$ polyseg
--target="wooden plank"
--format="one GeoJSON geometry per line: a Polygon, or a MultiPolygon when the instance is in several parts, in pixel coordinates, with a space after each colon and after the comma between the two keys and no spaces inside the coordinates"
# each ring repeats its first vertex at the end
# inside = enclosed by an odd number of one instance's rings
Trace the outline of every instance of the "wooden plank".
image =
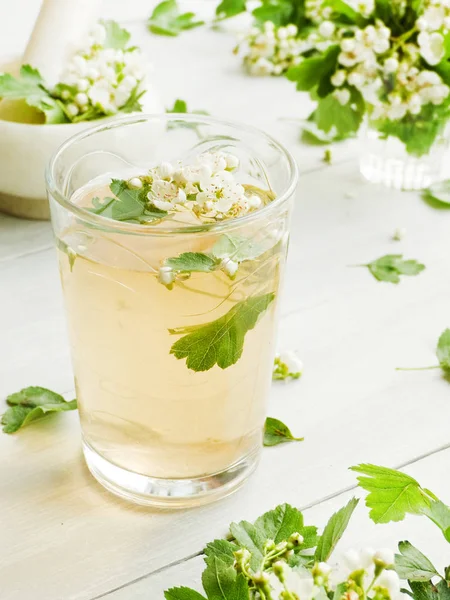
{"type": "MultiPolygon", "coordinates": [[[[407,539],[427,555],[441,572],[448,565],[450,558],[450,547],[438,529],[424,517],[409,517],[403,522],[384,525],[376,525],[368,518],[368,510],[361,500],[351,520],[350,524],[335,553],[331,560],[331,564],[338,562],[341,554],[351,548],[360,549],[365,547],[397,549],[398,542],[407,539]]],[[[204,565],[202,555],[191,559],[144,578],[121,589],[96,597],[111,600],[162,600],[164,591],[171,587],[186,586],[201,590],[201,573],[204,565]]],[[[445,502],[450,502],[450,481],[441,474],[447,472],[450,459],[450,449],[410,465],[405,471],[425,486],[433,490],[445,502]]],[[[323,527],[331,515],[350,500],[352,496],[363,497],[362,493],[358,490],[343,494],[305,510],[305,523],[323,527]]]]}
{"type": "MultiPolygon", "coordinates": [[[[264,450],[261,467],[248,485],[235,496],[202,509],[173,513],[136,508],[116,500],[100,488],[87,473],[80,456],[77,414],[70,414],[12,436],[0,436],[0,512],[2,520],[0,580],[8,600],[18,600],[39,595],[49,600],[87,600],[200,550],[211,537],[223,534],[223,524],[239,518],[251,518],[284,500],[301,506],[317,502],[355,481],[346,470],[349,465],[366,460],[387,465],[397,465],[448,443],[448,385],[439,372],[397,373],[394,367],[433,364],[435,341],[447,324],[450,283],[443,275],[450,249],[448,230],[450,212],[433,211],[414,194],[397,194],[359,182],[354,165],[328,167],[320,177],[312,173],[301,180],[297,211],[293,220],[292,241],[279,341],[283,347],[298,347],[306,365],[304,378],[295,384],[273,386],[270,413],[286,420],[295,432],[306,436],[305,443],[264,450]],[[428,269],[417,277],[408,278],[397,286],[377,282],[363,269],[346,268],[348,264],[365,262],[393,250],[424,261],[428,269]],[[400,244],[389,241],[395,226],[406,226],[409,236],[400,244]],[[24,559],[27,563],[27,579],[22,577],[24,559]],[[357,195],[353,199],[346,196],[350,189],[357,195]]],[[[0,327],[4,344],[0,347],[0,392],[2,396],[28,384],[41,384],[69,393],[71,377],[62,309],[53,250],[1,263],[0,327]]]]}

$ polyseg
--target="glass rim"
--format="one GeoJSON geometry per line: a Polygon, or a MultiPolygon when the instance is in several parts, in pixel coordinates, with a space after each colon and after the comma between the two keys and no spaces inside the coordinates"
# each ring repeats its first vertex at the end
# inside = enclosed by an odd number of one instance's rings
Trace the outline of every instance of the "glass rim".
{"type": "Polygon", "coordinates": [[[111,119],[99,125],[87,128],[68,138],[52,155],[45,170],[45,178],[47,191],[57,203],[85,222],[105,230],[142,235],[158,236],[178,234],[212,232],[222,231],[244,224],[248,224],[274,212],[290,198],[294,192],[297,185],[299,176],[297,163],[290,152],[273,137],[256,127],[238,122],[203,115],[179,113],[140,113],[134,115],[111,119]],[[98,215],[74,203],[58,189],[53,175],[57,161],[65,151],[78,141],[104,131],[128,125],[152,121],[184,121],[200,123],[222,125],[245,131],[261,137],[273,146],[286,158],[289,168],[289,177],[285,189],[269,204],[260,209],[243,216],[219,222],[205,223],[197,225],[175,226],[153,228],[148,225],[122,222],[98,215]]]}

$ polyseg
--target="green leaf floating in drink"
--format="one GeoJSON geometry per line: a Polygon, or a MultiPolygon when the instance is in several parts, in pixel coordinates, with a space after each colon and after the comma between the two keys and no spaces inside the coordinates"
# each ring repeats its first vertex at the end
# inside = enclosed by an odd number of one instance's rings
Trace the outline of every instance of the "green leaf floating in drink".
{"type": "Polygon", "coordinates": [[[223,370],[235,364],[241,358],[246,333],[255,327],[260,316],[264,313],[275,298],[274,292],[262,295],[248,298],[238,303],[227,313],[214,321],[201,325],[185,328],[169,329],[170,334],[186,334],[173,344],[170,351],[177,359],[186,359],[186,366],[193,371],[207,371],[216,365],[223,370]]]}

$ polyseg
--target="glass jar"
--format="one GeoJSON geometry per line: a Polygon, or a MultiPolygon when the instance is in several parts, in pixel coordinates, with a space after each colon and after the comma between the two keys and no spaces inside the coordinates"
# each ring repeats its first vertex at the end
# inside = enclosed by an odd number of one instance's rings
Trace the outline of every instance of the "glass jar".
{"type": "Polygon", "coordinates": [[[236,491],[255,468],[260,454],[272,371],[279,296],[287,250],[289,221],[298,174],[292,157],[275,140],[253,128],[196,115],[142,115],[123,119],[83,132],[67,141],[54,156],[47,171],[47,183],[65,301],[85,459],[92,474],[110,491],[139,503],[175,507],[201,504],[236,491]],[[87,210],[79,197],[93,197],[95,190],[113,177],[132,177],[163,161],[193,160],[199,153],[220,150],[240,157],[239,182],[274,191],[276,199],[246,216],[219,222],[180,226],[166,218],[157,227],[111,220],[87,210]],[[162,285],[160,267],[169,258],[188,252],[217,253],[240,264],[233,278],[222,269],[179,274],[172,285],[162,285]]]}
{"type": "MultiPolygon", "coordinates": [[[[380,183],[392,188],[403,190],[418,190],[426,188],[432,183],[441,179],[445,159],[448,148],[448,135],[446,131],[436,137],[435,141],[428,152],[420,156],[408,152],[406,146],[399,138],[392,136],[387,136],[376,129],[376,125],[368,120],[362,128],[360,139],[362,147],[360,162],[360,171],[365,178],[372,183],[380,183]]],[[[409,135],[415,136],[415,127],[411,124],[409,135]]]]}

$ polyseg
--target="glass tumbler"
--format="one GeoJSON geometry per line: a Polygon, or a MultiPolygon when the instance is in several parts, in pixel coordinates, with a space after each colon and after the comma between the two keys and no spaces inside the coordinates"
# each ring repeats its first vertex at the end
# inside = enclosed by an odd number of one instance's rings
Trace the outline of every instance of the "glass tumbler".
{"type": "Polygon", "coordinates": [[[235,491],[255,469],[261,452],[267,401],[271,382],[280,288],[287,251],[289,222],[298,175],[294,160],[280,144],[255,128],[196,115],[172,115],[138,115],[104,123],[71,138],[54,154],[47,171],[47,184],[68,324],[85,459],[92,474],[106,488],[120,496],[142,504],[179,507],[203,504],[235,491]],[[87,209],[86,200],[113,178],[128,178],[145,173],[159,162],[193,161],[198,154],[214,151],[232,152],[241,159],[236,176],[240,182],[276,195],[275,199],[260,209],[238,218],[217,222],[180,225],[169,218],[155,226],[111,220],[87,209]],[[160,268],[167,259],[188,252],[212,253],[239,264],[233,277],[222,268],[207,272],[178,273],[172,285],[162,285],[160,268]]]}

